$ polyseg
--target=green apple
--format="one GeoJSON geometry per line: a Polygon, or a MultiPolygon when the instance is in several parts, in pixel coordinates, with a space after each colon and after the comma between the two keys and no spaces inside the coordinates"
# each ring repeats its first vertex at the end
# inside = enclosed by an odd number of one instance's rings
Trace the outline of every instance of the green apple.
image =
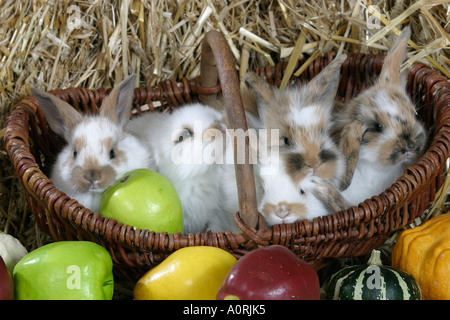
{"type": "Polygon", "coordinates": [[[14,268],[13,275],[15,294],[15,298],[19,300],[111,300],[114,292],[113,263],[110,255],[106,249],[95,243],[87,241],[62,241],[48,244],[32,251],[20,260],[14,268]]]}
{"type": "Polygon", "coordinates": [[[147,229],[158,233],[161,232],[174,233],[183,231],[183,215],[181,201],[172,183],[164,176],[154,171],[147,169],[136,169],[126,174],[103,192],[100,202],[100,215],[110,218],[122,223],[142,229],[147,229]]]}

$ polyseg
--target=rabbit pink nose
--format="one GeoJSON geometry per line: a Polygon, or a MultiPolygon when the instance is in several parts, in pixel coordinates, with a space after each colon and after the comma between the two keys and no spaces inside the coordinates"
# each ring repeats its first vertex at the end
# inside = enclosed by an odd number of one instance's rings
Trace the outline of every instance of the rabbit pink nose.
{"type": "Polygon", "coordinates": [[[116,177],[116,173],[114,169],[108,166],[107,166],[96,169],[89,169],[85,171],[84,175],[85,181],[89,182],[87,187],[92,190],[97,190],[97,189],[101,190],[106,188],[115,181],[116,177]]]}
{"type": "Polygon", "coordinates": [[[101,173],[99,170],[95,169],[90,169],[85,172],[84,177],[87,180],[94,183],[95,181],[96,183],[99,179],[100,181],[101,173]]]}
{"type": "Polygon", "coordinates": [[[305,166],[309,169],[308,170],[307,177],[315,176],[317,172],[317,170],[319,166],[319,165],[312,166],[308,165],[305,166]]]}
{"type": "Polygon", "coordinates": [[[283,219],[287,217],[290,213],[290,212],[285,204],[281,204],[278,206],[278,210],[276,211],[276,215],[281,218],[283,219]]]}

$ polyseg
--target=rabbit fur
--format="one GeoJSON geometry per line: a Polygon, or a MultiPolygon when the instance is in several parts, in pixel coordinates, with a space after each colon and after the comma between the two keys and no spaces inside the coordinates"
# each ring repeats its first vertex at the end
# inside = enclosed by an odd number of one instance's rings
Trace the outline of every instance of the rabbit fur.
{"type": "Polygon", "coordinates": [[[131,120],[127,127],[132,132],[145,141],[154,153],[156,170],[168,178],[174,186],[182,202],[185,234],[190,233],[203,232],[208,229],[214,232],[222,232],[228,230],[234,232],[238,231],[233,219],[234,215],[227,214],[223,208],[221,188],[220,183],[223,179],[226,168],[225,160],[226,140],[226,126],[221,112],[209,106],[198,103],[191,103],[175,109],[170,113],[151,112],[131,120]]]}
{"type": "Polygon", "coordinates": [[[417,119],[415,107],[406,91],[407,73],[400,74],[400,67],[406,56],[407,43],[411,34],[411,27],[405,27],[386,56],[378,79],[375,84],[365,90],[353,99],[336,115],[337,119],[333,132],[347,160],[346,171],[341,183],[342,194],[349,204],[356,205],[372,196],[379,194],[394,183],[403,173],[406,167],[414,163],[423,154],[427,135],[422,123],[417,119]]]}
{"type": "Polygon", "coordinates": [[[51,170],[50,177],[57,188],[86,207],[95,212],[99,210],[99,203],[103,191],[123,175],[129,171],[140,168],[153,168],[152,156],[150,150],[134,136],[126,132],[124,128],[130,117],[132,105],[133,93],[136,76],[132,75],[112,89],[109,95],[103,101],[98,115],[87,115],[79,112],[66,102],[51,94],[34,88],[32,90],[49,125],[54,132],[65,139],[67,144],[57,156],[56,161],[51,170]]]}
{"type": "Polygon", "coordinates": [[[343,199],[338,189],[331,183],[317,176],[313,176],[303,179],[299,184],[295,184],[291,177],[283,167],[283,163],[279,157],[275,153],[267,156],[258,163],[258,170],[263,192],[258,207],[268,226],[284,223],[292,223],[298,220],[311,220],[317,217],[343,210],[347,207],[347,203],[343,199]]]}
{"type": "MultiPolygon", "coordinates": [[[[259,204],[260,210],[267,222],[292,221],[302,219],[309,219],[333,212],[329,209],[342,210],[346,204],[337,189],[345,170],[345,161],[342,153],[329,134],[332,126],[331,115],[339,82],[340,67],[346,59],[346,54],[337,57],[306,85],[298,86],[292,86],[280,91],[252,72],[247,73],[245,80],[254,91],[257,107],[257,116],[261,119],[262,127],[267,130],[267,146],[272,153],[278,149],[278,155],[261,158],[258,166],[263,186],[264,193],[259,204]],[[324,193],[324,189],[329,190],[330,198],[324,193]]],[[[254,106],[245,107],[252,114],[256,114],[254,106]]],[[[247,98],[243,101],[252,101],[247,98]]]]}

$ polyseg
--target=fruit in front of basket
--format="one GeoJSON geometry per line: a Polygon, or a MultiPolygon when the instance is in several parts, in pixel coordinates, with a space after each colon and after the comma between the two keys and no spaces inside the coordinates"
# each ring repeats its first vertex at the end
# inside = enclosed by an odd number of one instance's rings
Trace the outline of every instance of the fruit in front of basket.
{"type": "MultiPolygon", "coordinates": [[[[154,168],[153,157],[146,144],[125,129],[132,112],[133,102],[133,92],[136,81],[136,74],[132,74],[113,88],[109,92],[103,99],[83,99],[74,107],[67,102],[50,93],[35,89],[31,89],[39,104],[40,109],[45,116],[46,121],[54,133],[65,140],[66,144],[57,155],[51,168],[50,177],[56,188],[65,194],[93,212],[99,212],[99,202],[103,191],[122,175],[137,168],[154,168]],[[102,100],[100,106],[96,103],[102,100]],[[94,112],[98,108],[100,112],[94,112]]],[[[78,101],[74,96],[67,100],[78,101]]],[[[39,123],[42,129],[46,125],[39,123]]],[[[65,94],[66,98],[72,96],[65,94]]]]}
{"type": "Polygon", "coordinates": [[[320,287],[318,275],[311,265],[298,257],[289,249],[280,245],[270,245],[272,246],[262,247],[245,254],[233,267],[222,284],[217,294],[217,300],[320,300],[320,287]]]}
{"type": "Polygon", "coordinates": [[[13,280],[1,255],[0,256],[0,300],[13,300],[14,298],[14,293],[13,280]]]}
{"type": "Polygon", "coordinates": [[[183,213],[180,199],[172,183],[164,176],[152,170],[146,169],[136,169],[124,175],[108,188],[104,192],[100,201],[100,214],[106,217],[131,226],[142,229],[147,229],[158,233],[163,232],[172,233],[183,232],[183,213]]]}
{"type": "Polygon", "coordinates": [[[326,299],[331,300],[421,300],[421,290],[416,280],[409,274],[403,271],[382,264],[379,250],[373,250],[367,264],[348,266],[335,273],[328,282],[326,290],[326,299]]]}
{"type": "Polygon", "coordinates": [[[21,259],[28,253],[26,249],[19,240],[11,235],[4,232],[0,231],[0,255],[3,259],[11,275],[13,273],[13,269],[17,262],[21,259]]]}
{"type": "Polygon", "coordinates": [[[99,245],[88,241],[62,241],[47,244],[32,251],[19,261],[14,269],[13,275],[15,291],[15,298],[19,300],[111,300],[114,292],[113,265],[111,257],[106,249],[99,245]]]}
{"type": "Polygon", "coordinates": [[[179,249],[174,252],[158,265],[150,270],[139,279],[134,289],[134,300],[215,300],[218,289],[232,267],[236,262],[236,258],[228,252],[220,248],[208,246],[193,246],[179,249]]]}
{"type": "Polygon", "coordinates": [[[450,213],[445,213],[434,217],[428,220],[416,227],[402,231],[398,237],[392,253],[392,265],[413,275],[418,282],[421,288],[424,300],[450,300],[450,213]]]}

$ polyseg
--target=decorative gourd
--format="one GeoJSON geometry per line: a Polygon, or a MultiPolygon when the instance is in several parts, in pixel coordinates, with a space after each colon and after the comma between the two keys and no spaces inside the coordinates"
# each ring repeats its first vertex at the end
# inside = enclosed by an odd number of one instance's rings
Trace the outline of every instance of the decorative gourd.
{"type": "Polygon", "coordinates": [[[367,264],[350,266],[343,268],[332,276],[326,289],[326,299],[331,300],[421,300],[421,293],[419,285],[411,275],[401,270],[398,270],[391,267],[382,265],[380,257],[380,252],[374,249],[367,264]]]}
{"type": "Polygon", "coordinates": [[[393,249],[392,258],[392,263],[393,267],[403,270],[413,275],[418,282],[421,288],[424,300],[450,300],[450,213],[445,213],[432,218],[414,228],[404,230],[398,237],[393,249]]]}

